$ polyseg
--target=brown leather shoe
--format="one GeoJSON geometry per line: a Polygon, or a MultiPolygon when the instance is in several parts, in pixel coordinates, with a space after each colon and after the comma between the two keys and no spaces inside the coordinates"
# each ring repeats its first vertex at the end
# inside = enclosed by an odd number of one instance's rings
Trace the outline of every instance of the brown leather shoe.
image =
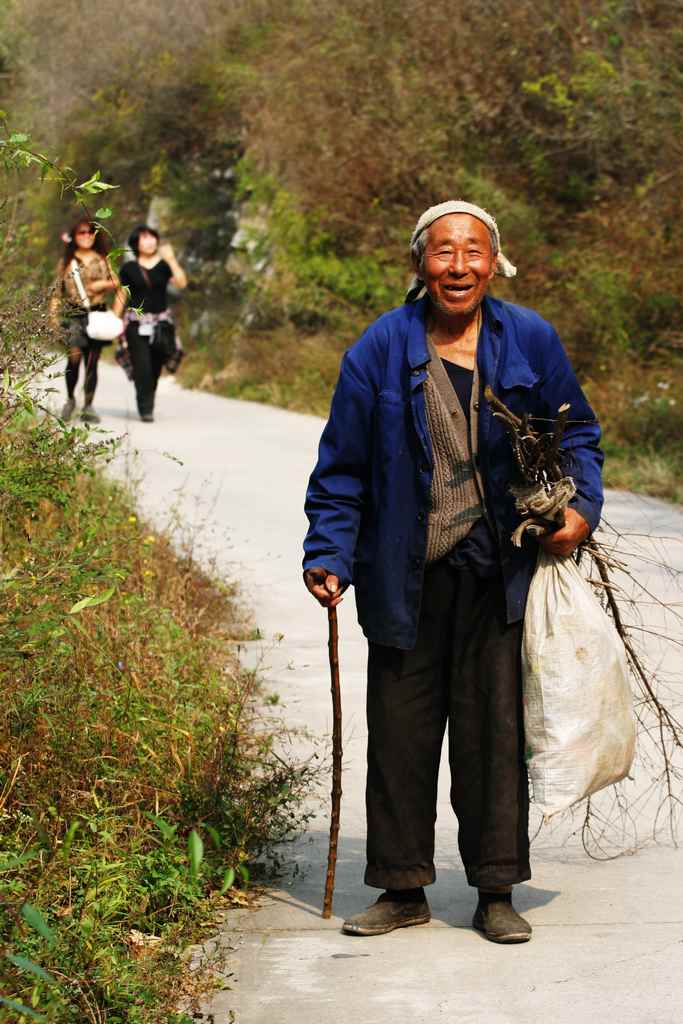
{"type": "Polygon", "coordinates": [[[473,918],[473,928],[483,933],[488,940],[499,943],[520,943],[529,941],[532,934],[532,929],[528,922],[519,915],[508,901],[498,900],[485,904],[479,903],[473,918]]]}
{"type": "Polygon", "coordinates": [[[427,901],[423,899],[416,901],[398,901],[383,893],[374,904],[364,911],[352,916],[344,922],[342,930],[347,934],[365,936],[384,934],[398,928],[429,923],[431,915],[427,901]]]}

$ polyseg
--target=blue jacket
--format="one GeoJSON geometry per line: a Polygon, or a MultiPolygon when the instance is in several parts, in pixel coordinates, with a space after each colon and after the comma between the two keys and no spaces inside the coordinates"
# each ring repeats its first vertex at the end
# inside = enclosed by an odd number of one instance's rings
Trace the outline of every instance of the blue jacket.
{"type": "MultiPolygon", "coordinates": [[[[328,422],[321,437],[318,462],[309,481],[305,507],[310,526],[304,544],[304,569],[321,565],[355,587],[359,622],[369,641],[410,650],[416,642],[424,570],[433,464],[423,389],[430,358],[426,344],[425,321],[427,298],[383,314],[344,355],[328,422]]],[[[508,487],[519,478],[506,428],[492,414],[482,392],[487,383],[512,411],[553,419],[562,403],[571,402],[570,419],[575,420],[565,433],[562,448],[570,453],[570,471],[578,490],[571,503],[595,530],[602,508],[600,429],[553,327],[531,310],[488,297],[484,298],[482,326],[477,353],[480,387],[478,422],[478,455],[486,505],[499,540],[509,623],[522,619],[537,552],[537,543],[529,538],[519,550],[510,543],[510,535],[520,520],[508,487]]]]}

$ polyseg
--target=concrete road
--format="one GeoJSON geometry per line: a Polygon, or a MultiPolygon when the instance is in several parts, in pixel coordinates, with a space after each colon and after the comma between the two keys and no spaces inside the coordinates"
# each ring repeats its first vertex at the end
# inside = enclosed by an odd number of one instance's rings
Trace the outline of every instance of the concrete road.
{"type": "MultiPolygon", "coordinates": [[[[255,911],[233,913],[218,941],[228,952],[225,986],[205,1007],[203,1019],[218,1024],[374,1024],[439,1021],[461,1024],[570,1024],[598,1020],[623,1024],[679,1024],[683,1019],[683,854],[664,841],[615,860],[597,862],[587,858],[580,843],[581,813],[540,831],[532,846],[533,881],[517,888],[516,904],[534,926],[533,942],[517,947],[493,946],[469,928],[475,895],[466,884],[457,851],[455,823],[448,804],[446,772],[442,772],[437,841],[437,882],[429,891],[433,923],[375,938],[348,938],[339,932],[342,917],[372,902],[377,892],[364,887],[364,647],[351,594],[340,608],[341,650],[345,748],[342,829],[333,919],[325,923],[320,916],[327,843],[326,804],[320,805],[306,835],[286,851],[290,868],[255,911]]],[[[141,424],[135,415],[132,390],[118,369],[104,366],[97,400],[105,429],[127,434],[128,467],[140,480],[140,502],[149,516],[163,518],[173,506],[187,523],[197,525],[201,548],[217,557],[220,570],[240,579],[263,638],[244,657],[261,662],[269,690],[279,693],[287,723],[307,728],[314,739],[297,741],[301,752],[329,733],[330,719],[325,617],[300,584],[300,548],[305,525],[301,501],[323,423],[315,418],[179,389],[171,379],[161,381],[155,424],[141,424]]],[[[607,501],[606,517],[619,531],[667,537],[654,546],[668,563],[683,569],[683,510],[650,500],[612,492],[607,501]]],[[[681,605],[679,583],[668,573],[649,564],[650,553],[636,536],[622,540],[622,550],[633,550],[653,592],[681,605]]],[[[673,647],[664,651],[643,631],[653,655],[681,694],[681,665],[673,647]]],[[[646,841],[657,809],[645,799],[637,824],[639,839],[646,841]]],[[[641,768],[630,793],[647,793],[649,773],[641,768]]],[[[663,618],[654,606],[644,609],[646,626],[663,618]]],[[[681,631],[670,614],[667,628],[681,631]]]]}

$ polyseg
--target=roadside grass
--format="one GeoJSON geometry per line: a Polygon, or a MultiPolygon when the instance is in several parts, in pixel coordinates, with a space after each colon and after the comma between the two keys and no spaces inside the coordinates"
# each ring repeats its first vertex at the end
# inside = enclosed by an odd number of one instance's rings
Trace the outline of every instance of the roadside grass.
{"type": "Polygon", "coordinates": [[[602,366],[597,375],[586,381],[586,391],[601,422],[605,455],[604,480],[606,486],[636,492],[679,503],[683,503],[683,363],[679,356],[660,357],[640,364],[634,361],[602,366]]]}
{"type": "Polygon", "coordinates": [[[605,487],[645,494],[677,503],[683,505],[683,461],[667,453],[650,449],[637,450],[617,447],[606,443],[605,448],[606,458],[604,472],[605,487]]]}
{"type": "Polygon", "coordinates": [[[0,446],[0,524],[2,528],[0,627],[0,995],[0,1022],[36,1019],[67,1024],[150,1024],[187,1021],[194,994],[212,978],[187,971],[185,949],[207,932],[223,907],[247,900],[250,880],[267,863],[274,844],[289,838],[302,823],[298,800],[311,781],[309,766],[290,763],[281,755],[277,725],[258,710],[258,677],[239,668],[235,646],[246,630],[232,587],[201,572],[189,551],[179,554],[170,539],[141,523],[127,494],[98,475],[96,455],[81,428],[67,429],[21,408],[7,408],[0,446]]]}
{"type": "Polygon", "coordinates": [[[191,347],[178,375],[182,384],[225,396],[259,402],[313,415],[326,416],[337,377],[342,353],[356,339],[349,328],[332,339],[328,333],[319,332],[314,334],[297,331],[292,325],[286,324],[269,329],[246,331],[238,327],[213,334],[210,342],[191,347]]]}

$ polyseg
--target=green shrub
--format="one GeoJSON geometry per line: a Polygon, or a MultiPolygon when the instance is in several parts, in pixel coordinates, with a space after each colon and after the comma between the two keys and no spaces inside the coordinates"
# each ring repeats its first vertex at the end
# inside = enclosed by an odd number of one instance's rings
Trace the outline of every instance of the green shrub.
{"type": "Polygon", "coordinates": [[[242,901],[251,874],[274,857],[273,845],[289,837],[300,825],[299,799],[310,780],[309,768],[290,763],[277,752],[277,727],[259,717],[258,678],[239,667],[234,646],[245,628],[230,587],[200,572],[189,549],[177,551],[169,536],[156,534],[139,521],[129,496],[101,477],[102,462],[113,454],[110,443],[93,443],[83,428],[71,428],[41,412],[31,382],[48,361],[31,341],[40,336],[42,317],[29,303],[11,305],[4,297],[0,354],[5,370],[0,388],[0,643],[0,885],[0,1021],[17,1022],[17,1015],[66,1024],[106,1020],[114,1024],[151,1024],[185,1019],[176,1008],[188,997],[181,952],[211,921],[221,903],[242,901]]]}

